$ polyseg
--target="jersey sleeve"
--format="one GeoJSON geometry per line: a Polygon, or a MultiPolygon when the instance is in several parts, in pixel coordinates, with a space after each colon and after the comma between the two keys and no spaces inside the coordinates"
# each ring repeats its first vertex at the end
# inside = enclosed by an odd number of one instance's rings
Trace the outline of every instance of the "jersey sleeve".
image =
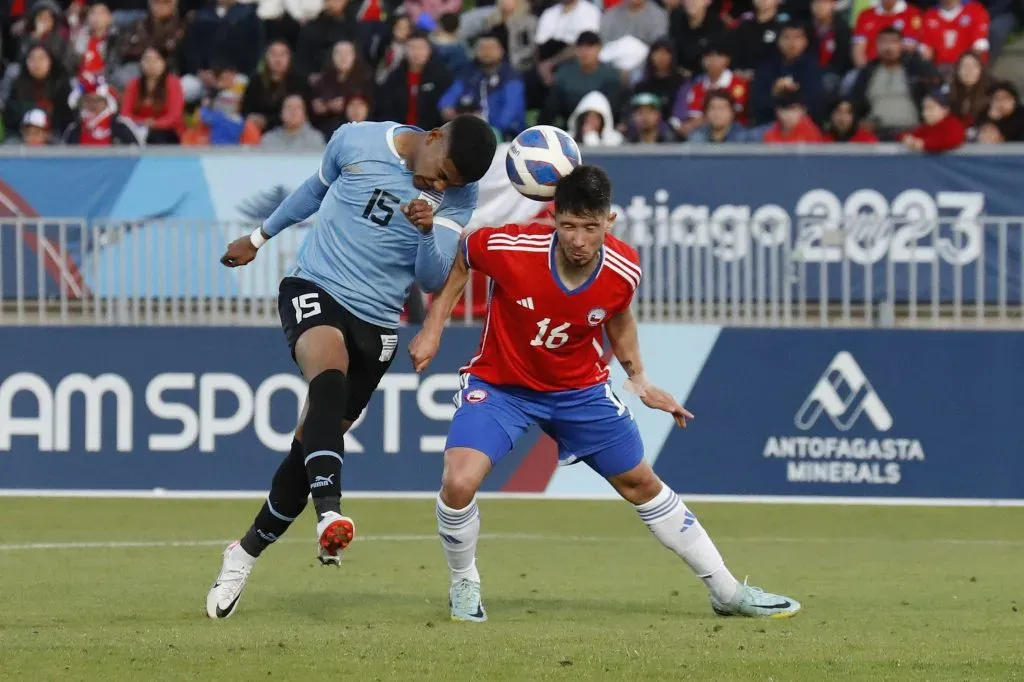
{"type": "Polygon", "coordinates": [[[621,293],[618,299],[618,305],[610,312],[613,316],[626,310],[630,307],[642,280],[642,271],[639,256],[633,248],[620,242],[615,248],[611,248],[606,251],[606,257],[605,266],[617,275],[621,282],[619,289],[621,293]]]}
{"type": "Polygon", "coordinates": [[[863,9],[858,15],[855,23],[852,40],[852,43],[864,43],[868,41],[868,31],[869,13],[868,9],[863,9]]]}
{"type": "Polygon", "coordinates": [[[440,227],[444,232],[453,232],[457,240],[476,209],[478,201],[478,190],[477,183],[456,190],[449,190],[445,195],[445,199],[434,216],[434,228],[440,227]]]}
{"type": "Polygon", "coordinates": [[[971,38],[971,49],[983,54],[983,59],[987,59],[990,48],[989,34],[990,30],[990,14],[988,10],[979,3],[973,2],[967,6],[972,12],[972,25],[973,29],[971,38]]]}
{"type": "Polygon", "coordinates": [[[917,7],[909,4],[907,15],[907,25],[904,34],[904,42],[909,43],[916,44],[920,42],[921,34],[923,28],[922,13],[917,7]]]}
{"type": "Polygon", "coordinates": [[[509,224],[501,227],[483,227],[473,230],[464,242],[464,253],[469,267],[477,270],[500,282],[508,271],[508,260],[525,251],[543,250],[547,252],[548,246],[537,246],[525,243],[516,237],[523,235],[529,235],[524,241],[531,241],[530,236],[540,239],[543,235],[531,230],[529,225],[509,224]]]}

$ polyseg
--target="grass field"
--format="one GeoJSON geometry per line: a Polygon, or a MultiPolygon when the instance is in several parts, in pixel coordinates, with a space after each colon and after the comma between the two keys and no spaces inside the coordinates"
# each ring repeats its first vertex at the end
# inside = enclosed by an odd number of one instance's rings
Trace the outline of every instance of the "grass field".
{"type": "Polygon", "coordinates": [[[738,576],[801,600],[805,611],[792,620],[764,621],[715,618],[702,586],[673,555],[656,543],[625,503],[483,500],[484,534],[478,556],[490,622],[480,625],[451,623],[447,613],[447,573],[433,525],[431,500],[353,500],[344,507],[357,521],[360,536],[340,569],[314,567],[311,515],[307,512],[288,536],[265,553],[233,618],[215,623],[203,615],[204,596],[219,567],[222,543],[245,529],[259,503],[245,501],[27,499],[0,499],[0,680],[517,680],[1024,680],[1024,510],[693,504],[738,576]],[[147,546],[114,546],[133,541],[147,546]],[[50,548],[76,542],[77,548],[50,548]]]}

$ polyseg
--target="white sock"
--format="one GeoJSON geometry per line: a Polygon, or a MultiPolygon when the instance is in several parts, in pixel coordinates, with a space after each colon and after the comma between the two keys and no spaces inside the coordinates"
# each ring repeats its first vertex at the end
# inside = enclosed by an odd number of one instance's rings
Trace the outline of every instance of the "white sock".
{"type": "Polygon", "coordinates": [[[439,496],[436,502],[436,511],[439,533],[450,570],[452,583],[465,578],[478,583],[480,579],[475,562],[475,551],[480,531],[480,519],[478,507],[475,498],[464,510],[453,509],[444,504],[439,496]]]}
{"type": "Polygon", "coordinates": [[[739,591],[740,584],[725,566],[722,556],[696,517],[667,485],[663,485],[662,490],[650,502],[634,506],[641,518],[661,543],[681,557],[684,561],[706,585],[716,599],[724,603],[730,603],[739,591]]]}

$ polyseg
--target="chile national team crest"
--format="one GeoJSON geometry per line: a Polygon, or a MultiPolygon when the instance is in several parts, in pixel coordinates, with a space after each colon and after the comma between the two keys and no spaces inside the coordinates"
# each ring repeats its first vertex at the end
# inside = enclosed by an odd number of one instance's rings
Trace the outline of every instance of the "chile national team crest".
{"type": "Polygon", "coordinates": [[[470,403],[479,403],[484,401],[487,399],[488,395],[487,391],[480,389],[474,389],[466,393],[466,401],[470,403]]]}
{"type": "Polygon", "coordinates": [[[608,313],[602,308],[594,308],[588,312],[587,321],[590,326],[599,326],[605,319],[608,313]]]}

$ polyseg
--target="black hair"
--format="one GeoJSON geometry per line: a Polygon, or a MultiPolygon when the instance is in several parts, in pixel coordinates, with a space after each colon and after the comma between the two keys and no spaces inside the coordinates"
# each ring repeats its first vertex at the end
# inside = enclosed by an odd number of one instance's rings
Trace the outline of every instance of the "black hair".
{"type": "Polygon", "coordinates": [[[800,31],[806,39],[810,40],[810,35],[807,24],[794,19],[790,19],[790,20],[782,24],[780,30],[780,36],[783,31],[792,30],[800,31]]]}
{"type": "Polygon", "coordinates": [[[455,117],[448,125],[449,132],[448,155],[464,182],[470,183],[479,181],[489,169],[496,150],[497,140],[494,131],[486,121],[474,115],[464,114],[455,117]]]}
{"type": "Polygon", "coordinates": [[[987,92],[988,96],[991,97],[996,93],[1001,91],[1010,94],[1016,102],[1020,100],[1020,95],[1016,86],[1010,81],[1002,80],[994,83],[990,86],[987,92]]]}
{"type": "Polygon", "coordinates": [[[703,109],[706,114],[709,109],[712,102],[716,100],[721,100],[726,102],[730,109],[733,110],[734,104],[734,100],[727,90],[721,89],[713,89],[706,94],[704,100],[704,105],[703,109]]]}
{"type": "Polygon", "coordinates": [[[556,213],[583,214],[588,215],[606,213],[610,210],[612,199],[612,191],[611,180],[605,171],[594,165],[581,165],[559,181],[556,187],[554,199],[556,213]]]}
{"type": "Polygon", "coordinates": [[[460,18],[458,13],[447,13],[440,15],[438,22],[441,28],[448,33],[456,33],[460,26],[460,18]]]}
{"type": "Polygon", "coordinates": [[[893,35],[898,38],[902,39],[902,32],[893,26],[888,26],[880,30],[876,38],[885,35],[893,35]]]}
{"type": "Polygon", "coordinates": [[[420,28],[414,28],[407,39],[407,41],[418,39],[424,40],[430,42],[430,36],[429,32],[424,29],[420,28]]]}

